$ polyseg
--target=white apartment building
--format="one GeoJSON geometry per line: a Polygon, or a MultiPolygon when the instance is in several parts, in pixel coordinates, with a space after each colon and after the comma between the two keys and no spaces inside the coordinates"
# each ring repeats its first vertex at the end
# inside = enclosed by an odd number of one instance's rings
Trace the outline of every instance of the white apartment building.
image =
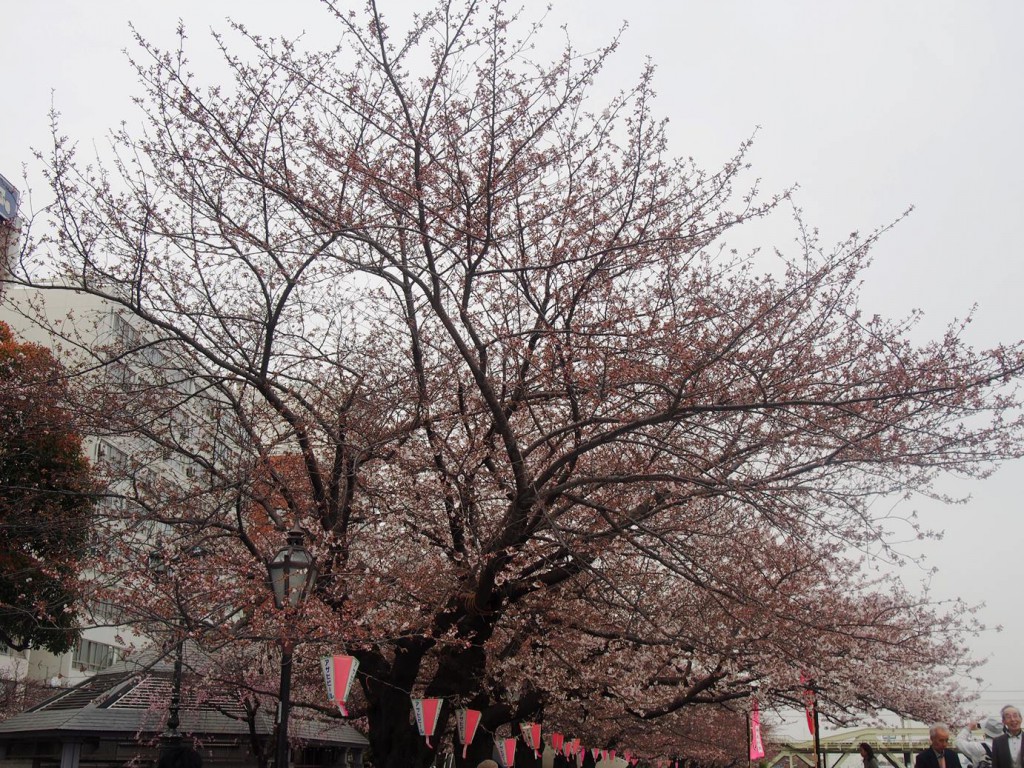
{"type": "MultiPolygon", "coordinates": [[[[109,302],[73,288],[37,289],[8,284],[0,299],[0,320],[8,324],[20,340],[47,345],[72,374],[92,369],[91,376],[105,377],[128,388],[144,372],[133,364],[133,354],[146,355],[146,363],[160,365],[160,347],[146,345],[147,333],[138,320],[109,302]],[[140,351],[119,357],[118,362],[97,369],[97,362],[112,349],[140,351]]],[[[120,661],[126,649],[145,645],[149,642],[124,625],[116,605],[94,600],[88,604],[91,625],[84,627],[75,651],[58,656],[38,648],[19,653],[0,646],[0,678],[40,681],[52,686],[70,686],[120,661]]],[[[168,452],[137,436],[110,434],[87,436],[83,444],[92,465],[109,476],[111,495],[100,503],[106,505],[131,504],[129,491],[117,496],[126,484],[143,484],[148,477],[189,482],[198,469],[178,452],[168,452]]],[[[192,407],[180,409],[167,418],[173,419],[175,440],[182,445],[194,443],[198,452],[201,438],[209,442],[209,430],[216,420],[202,399],[195,398],[192,407]]],[[[140,529],[132,533],[143,548],[159,531],[140,529]]],[[[175,387],[188,389],[190,382],[177,371],[175,387]]]]}

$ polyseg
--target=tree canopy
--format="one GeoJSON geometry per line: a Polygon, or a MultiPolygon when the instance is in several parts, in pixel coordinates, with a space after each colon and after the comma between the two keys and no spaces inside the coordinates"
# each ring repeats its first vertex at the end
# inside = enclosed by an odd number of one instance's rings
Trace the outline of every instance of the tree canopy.
{"type": "Polygon", "coordinates": [[[0,321],[0,523],[6,540],[0,555],[0,640],[14,649],[41,647],[59,654],[71,648],[78,637],[78,621],[81,593],[78,578],[89,537],[95,488],[79,437],[67,408],[66,377],[49,351],[41,346],[17,341],[8,326],[0,321]]]}
{"type": "MultiPolygon", "coordinates": [[[[965,605],[938,605],[863,567],[893,544],[892,524],[873,502],[892,494],[927,493],[945,471],[980,476],[1022,448],[1016,391],[1024,360],[1019,342],[977,351],[962,342],[957,324],[936,342],[913,343],[908,322],[861,314],[857,289],[879,232],[826,246],[797,220],[795,244],[773,256],[733,252],[727,239],[735,228],[778,212],[787,195],[764,196],[745,177],[750,143],[717,170],[706,171],[670,148],[655,106],[653,68],[643,69],[634,88],[595,104],[594,82],[616,45],[585,55],[569,45],[549,62],[530,51],[534,28],[497,3],[442,2],[396,34],[371,1],[360,15],[327,1],[342,40],[336,50],[305,52],[297,41],[262,39],[239,25],[218,40],[228,76],[208,83],[191,74],[184,50],[165,52],[139,39],[138,69],[145,129],[113,134],[114,160],[84,167],[59,132],[48,165],[56,202],[53,233],[36,241],[13,279],[42,291],[74,289],[103,298],[147,331],[95,352],[103,366],[130,364],[139,375],[98,379],[81,408],[93,431],[143,436],[152,448],[130,456],[133,501],[115,525],[160,524],[163,548],[202,548],[218,565],[196,569],[187,606],[138,576],[138,540],[115,541],[106,566],[134,573],[137,606],[193,613],[192,631],[225,652],[288,635],[314,688],[317,653],[345,648],[362,662],[355,713],[368,727],[376,766],[425,764],[432,752],[409,726],[410,696],[442,696],[453,706],[481,708],[485,733],[505,733],[526,719],[581,736],[586,743],[652,755],[708,750],[701,729],[747,699],[754,679],[769,704],[799,703],[802,673],[813,677],[834,715],[885,708],[925,719],[949,713],[961,695],[951,676],[973,669],[964,640],[976,627],[965,605]],[[321,573],[314,597],[299,614],[277,615],[263,581],[265,563],[293,526],[304,531],[321,573]],[[179,483],[154,481],[150,472],[172,460],[191,470],[179,483]],[[39,279],[56,265],[62,286],[39,279]]],[[[255,691],[264,668],[240,665],[255,691]]],[[[491,753],[486,737],[473,745],[470,762],[491,753]]]]}

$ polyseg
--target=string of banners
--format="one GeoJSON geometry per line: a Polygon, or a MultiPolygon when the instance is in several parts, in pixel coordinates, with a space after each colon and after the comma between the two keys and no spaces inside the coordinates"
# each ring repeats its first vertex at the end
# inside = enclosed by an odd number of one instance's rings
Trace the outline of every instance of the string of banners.
{"type": "MultiPolygon", "coordinates": [[[[347,655],[322,656],[321,664],[328,700],[337,706],[343,718],[350,716],[346,704],[360,663],[355,657],[347,655]]],[[[581,767],[588,752],[596,761],[600,760],[613,761],[618,751],[583,747],[578,738],[568,739],[561,733],[551,732],[547,742],[555,752],[574,760],[581,767]]],[[[433,748],[430,740],[434,737],[444,699],[438,698],[411,698],[412,707],[419,734],[425,738],[428,747],[433,748]]],[[[468,748],[475,737],[481,722],[482,711],[460,707],[455,713],[459,741],[463,744],[462,756],[466,759],[468,748]]],[[[518,725],[523,741],[539,759],[545,746],[542,736],[542,727],[540,723],[522,722],[518,725]]],[[[513,768],[517,739],[494,736],[495,747],[503,768],[513,768]]],[[[632,767],[640,760],[626,749],[620,756],[632,767]]],[[[673,761],[663,760],[656,763],[659,768],[675,765],[673,761]]]]}

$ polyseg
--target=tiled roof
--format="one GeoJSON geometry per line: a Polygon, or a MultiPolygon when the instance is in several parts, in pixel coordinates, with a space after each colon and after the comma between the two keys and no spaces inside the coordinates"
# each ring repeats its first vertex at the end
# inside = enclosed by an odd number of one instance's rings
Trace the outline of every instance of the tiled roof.
{"type": "Polygon", "coordinates": [[[105,698],[114,693],[130,680],[132,676],[128,671],[123,673],[99,675],[89,678],[75,687],[62,692],[29,711],[35,711],[44,710],[48,711],[69,710],[77,710],[94,703],[100,696],[105,698]]]}
{"type": "MultiPolygon", "coordinates": [[[[21,737],[30,738],[44,733],[77,734],[117,734],[160,733],[164,727],[171,686],[170,665],[157,662],[143,666],[138,664],[120,665],[86,680],[73,688],[61,692],[33,708],[0,723],[0,741],[21,737]]],[[[206,695],[201,702],[189,695],[186,683],[180,713],[180,731],[184,734],[202,734],[210,736],[244,736],[249,733],[242,706],[235,698],[225,695],[206,695]]],[[[293,717],[289,723],[290,736],[316,743],[364,748],[368,743],[365,737],[346,723],[314,721],[293,717]]],[[[256,719],[256,732],[267,736],[273,731],[274,723],[271,713],[258,712],[256,719]]]]}

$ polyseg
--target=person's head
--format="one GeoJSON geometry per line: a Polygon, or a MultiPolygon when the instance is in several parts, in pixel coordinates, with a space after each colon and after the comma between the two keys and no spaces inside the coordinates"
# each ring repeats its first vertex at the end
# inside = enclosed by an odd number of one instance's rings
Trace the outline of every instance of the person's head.
{"type": "Polygon", "coordinates": [[[202,768],[202,758],[199,752],[189,745],[180,744],[164,749],[159,758],[157,764],[157,768],[202,768]]]}
{"type": "Polygon", "coordinates": [[[873,748],[866,742],[861,742],[859,745],[859,751],[863,759],[871,759],[874,755],[873,748]]]}
{"type": "Polygon", "coordinates": [[[944,751],[948,746],[950,735],[949,727],[943,723],[936,723],[929,728],[929,736],[932,749],[938,752],[944,751]]]}
{"type": "Polygon", "coordinates": [[[1007,705],[1001,708],[1001,714],[1002,724],[1008,732],[1015,735],[1021,730],[1022,720],[1020,710],[1015,706],[1011,705],[1007,705]]]}
{"type": "Polygon", "coordinates": [[[478,764],[477,768],[499,768],[498,763],[495,761],[490,759],[486,759],[478,764]]]}
{"type": "Polygon", "coordinates": [[[1002,721],[998,718],[994,717],[987,717],[981,724],[984,734],[986,738],[994,738],[1003,734],[1004,732],[1002,721]]]}

